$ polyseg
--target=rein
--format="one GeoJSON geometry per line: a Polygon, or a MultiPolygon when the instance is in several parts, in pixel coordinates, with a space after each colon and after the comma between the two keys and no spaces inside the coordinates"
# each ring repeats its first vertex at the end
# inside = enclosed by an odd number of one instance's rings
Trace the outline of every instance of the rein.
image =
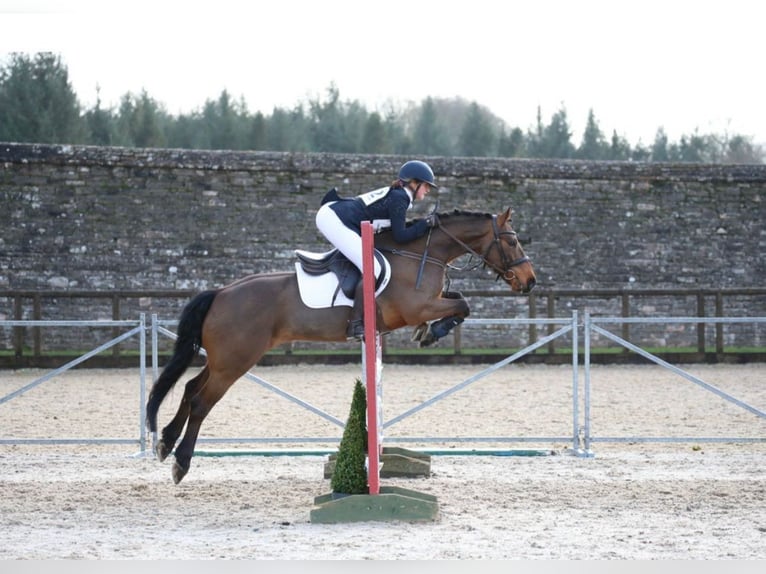
{"type": "MultiPolygon", "coordinates": [[[[483,255],[478,253],[470,246],[441,225],[435,228],[441,231],[456,243],[465,249],[467,253],[478,258],[487,266],[497,273],[497,279],[502,278],[508,282],[516,275],[511,268],[530,261],[529,257],[525,256],[515,260],[509,260],[500,244],[502,235],[516,236],[516,232],[508,231],[500,231],[497,225],[497,216],[492,214],[492,225],[494,237],[492,243],[488,246],[483,255]],[[502,269],[491,262],[488,258],[494,246],[498,249],[504,268],[502,269]]],[[[380,250],[396,255],[421,261],[421,272],[423,262],[434,264],[444,269],[449,267],[446,263],[438,259],[428,256],[427,246],[423,253],[417,253],[410,251],[393,248],[379,248],[380,250]]]]}
{"type": "Polygon", "coordinates": [[[434,264],[446,269],[447,265],[440,260],[426,255],[428,253],[421,254],[409,251],[392,248],[380,248],[379,246],[378,250],[407,258],[415,259],[419,261],[424,260],[428,263],[434,264]]]}
{"type": "Polygon", "coordinates": [[[502,278],[507,281],[516,276],[512,269],[514,267],[530,261],[529,257],[525,256],[515,260],[509,260],[502,248],[500,244],[500,238],[504,235],[509,235],[515,237],[517,233],[510,231],[499,231],[497,224],[497,216],[492,214],[492,226],[494,237],[493,241],[487,248],[483,256],[477,252],[471,247],[453,234],[444,227],[440,225],[438,229],[445,233],[448,237],[463,247],[468,253],[481,259],[483,263],[497,273],[496,279],[502,278]],[[492,263],[488,258],[494,246],[497,247],[504,268],[502,269],[492,263]]]}

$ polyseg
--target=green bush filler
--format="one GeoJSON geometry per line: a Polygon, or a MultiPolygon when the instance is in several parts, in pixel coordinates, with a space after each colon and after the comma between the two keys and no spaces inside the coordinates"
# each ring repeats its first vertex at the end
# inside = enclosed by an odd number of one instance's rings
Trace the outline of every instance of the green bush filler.
{"type": "MultiPolygon", "coordinates": [[[[430,477],[431,455],[399,447],[383,447],[382,450],[380,474],[381,478],[425,478],[430,477]]],[[[334,472],[338,454],[330,454],[324,468],[324,479],[332,478],[334,472]]]]}
{"type": "MultiPolygon", "coordinates": [[[[309,520],[313,523],[330,523],[376,521],[434,521],[438,515],[438,502],[435,496],[400,487],[380,486],[378,494],[369,494],[366,465],[367,441],[366,416],[366,393],[361,381],[357,378],[349,415],[337,453],[325,467],[325,479],[331,464],[330,476],[332,492],[315,497],[309,520]]],[[[420,476],[430,476],[430,457],[402,449],[389,449],[388,458],[383,448],[381,475],[387,464],[400,472],[411,463],[419,467],[420,476]]]]}

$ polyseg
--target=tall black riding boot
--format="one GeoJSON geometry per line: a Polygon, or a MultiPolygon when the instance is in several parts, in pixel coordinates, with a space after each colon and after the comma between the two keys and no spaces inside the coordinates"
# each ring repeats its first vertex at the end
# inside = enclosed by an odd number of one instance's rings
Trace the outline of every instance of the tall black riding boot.
{"type": "Polygon", "coordinates": [[[348,323],[346,335],[349,341],[353,340],[360,341],[364,341],[364,325],[363,321],[364,315],[364,303],[363,282],[361,277],[355,289],[354,299],[354,303],[352,308],[351,317],[348,323]]]}

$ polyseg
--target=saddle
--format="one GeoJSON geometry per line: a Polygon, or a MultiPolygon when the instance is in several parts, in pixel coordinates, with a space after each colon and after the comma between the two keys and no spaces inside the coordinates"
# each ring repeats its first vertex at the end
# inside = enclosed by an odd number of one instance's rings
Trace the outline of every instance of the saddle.
{"type": "MultiPolygon", "coordinates": [[[[295,249],[295,253],[304,272],[310,275],[321,275],[332,272],[336,275],[340,289],[346,297],[353,300],[357,284],[361,277],[361,273],[356,266],[337,249],[322,253],[317,253],[295,249]]],[[[383,269],[387,270],[387,262],[381,253],[375,250],[374,254],[383,269]]],[[[377,278],[375,287],[376,293],[386,277],[385,271],[377,278]]]]}

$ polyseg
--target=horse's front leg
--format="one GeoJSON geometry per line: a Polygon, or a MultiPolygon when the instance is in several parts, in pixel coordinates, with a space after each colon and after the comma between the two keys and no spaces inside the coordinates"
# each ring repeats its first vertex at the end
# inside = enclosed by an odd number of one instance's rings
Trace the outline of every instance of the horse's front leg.
{"type": "MultiPolygon", "coordinates": [[[[433,310],[436,320],[429,324],[425,321],[417,326],[414,331],[411,340],[419,342],[420,347],[430,346],[438,340],[446,336],[470,314],[470,309],[466,301],[459,292],[444,291],[440,298],[435,300],[437,304],[433,310]]],[[[427,306],[427,310],[431,310],[431,306],[427,306]]]]}

